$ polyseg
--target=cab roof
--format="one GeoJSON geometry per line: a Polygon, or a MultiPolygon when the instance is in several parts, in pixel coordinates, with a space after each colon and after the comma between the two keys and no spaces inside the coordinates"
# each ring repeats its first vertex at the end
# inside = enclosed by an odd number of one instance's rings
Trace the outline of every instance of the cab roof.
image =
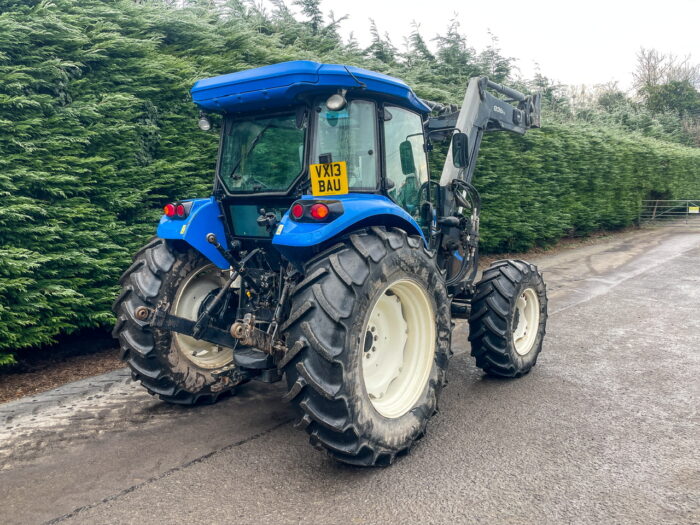
{"type": "Polygon", "coordinates": [[[318,94],[331,93],[339,89],[361,90],[372,98],[380,98],[422,113],[428,113],[431,109],[419,99],[408,85],[401,80],[390,76],[356,67],[336,64],[326,64],[309,61],[290,61],[224,75],[208,78],[196,82],[191,91],[194,102],[203,110],[221,113],[243,113],[280,108],[297,104],[301,97],[318,94]]]}

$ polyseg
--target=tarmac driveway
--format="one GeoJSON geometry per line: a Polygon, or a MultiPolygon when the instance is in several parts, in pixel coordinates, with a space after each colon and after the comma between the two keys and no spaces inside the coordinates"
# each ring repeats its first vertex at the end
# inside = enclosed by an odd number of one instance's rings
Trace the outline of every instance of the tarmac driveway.
{"type": "Polygon", "coordinates": [[[282,385],[249,384],[240,389],[238,395],[216,405],[187,409],[169,406],[148,395],[121,370],[0,406],[0,523],[300,523],[700,523],[700,436],[697,413],[700,389],[700,231],[668,228],[633,232],[594,244],[533,260],[544,270],[550,299],[550,318],[543,352],[533,372],[520,380],[492,380],[482,375],[469,355],[465,323],[458,324],[453,339],[455,352],[438,415],[431,421],[428,434],[409,455],[387,469],[358,469],[339,465],[308,445],[306,435],[292,428],[290,406],[281,403],[282,385]]]}

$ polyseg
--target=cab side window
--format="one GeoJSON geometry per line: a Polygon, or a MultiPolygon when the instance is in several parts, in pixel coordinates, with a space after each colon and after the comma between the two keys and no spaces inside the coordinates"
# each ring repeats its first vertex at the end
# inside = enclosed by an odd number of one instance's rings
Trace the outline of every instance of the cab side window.
{"type": "Polygon", "coordinates": [[[424,141],[422,117],[416,113],[394,106],[386,106],[384,110],[385,172],[387,179],[389,196],[410,214],[420,223],[420,215],[421,193],[425,196],[425,191],[421,191],[422,187],[429,179],[427,159],[424,149],[424,141]]]}

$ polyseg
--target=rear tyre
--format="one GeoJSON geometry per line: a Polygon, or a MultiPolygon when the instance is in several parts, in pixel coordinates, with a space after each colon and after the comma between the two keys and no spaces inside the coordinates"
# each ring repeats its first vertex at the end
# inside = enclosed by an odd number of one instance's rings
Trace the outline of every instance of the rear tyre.
{"type": "Polygon", "coordinates": [[[136,318],[133,311],[140,306],[152,308],[168,303],[171,313],[194,321],[203,305],[227,281],[222,272],[192,248],[173,245],[163,239],[155,238],[135,255],[133,264],[120,278],[122,291],[112,307],[117,319],[112,335],[120,341],[121,356],[131,369],[133,378],[140,381],[147,390],[167,402],[186,405],[215,402],[235,386],[229,377],[217,377],[216,372],[233,361],[233,350],[182,335],[151,328],[149,324],[136,318]]]}
{"type": "Polygon", "coordinates": [[[399,455],[407,451],[424,433],[428,420],[437,410],[438,398],[444,382],[450,344],[450,306],[443,277],[436,267],[433,254],[425,249],[422,240],[397,229],[372,228],[355,234],[318,256],[307,265],[304,280],[293,290],[291,314],[283,328],[289,350],[280,364],[284,369],[289,390],[285,397],[300,409],[298,425],[306,430],[313,445],[326,451],[338,461],[361,466],[387,466],[399,455]]]}
{"type": "Polygon", "coordinates": [[[503,377],[519,377],[529,372],[535,364],[540,353],[545,332],[547,316],[547,301],[545,284],[536,266],[521,260],[504,260],[495,262],[485,271],[481,280],[476,286],[469,322],[470,330],[471,353],[476,359],[476,364],[488,374],[503,377]]]}

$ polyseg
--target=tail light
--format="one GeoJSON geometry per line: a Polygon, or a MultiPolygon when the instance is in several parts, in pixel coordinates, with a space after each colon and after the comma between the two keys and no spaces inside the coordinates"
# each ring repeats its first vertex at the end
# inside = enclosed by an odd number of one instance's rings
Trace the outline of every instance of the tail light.
{"type": "Polygon", "coordinates": [[[310,209],[310,213],[313,218],[318,220],[322,220],[326,218],[329,214],[329,210],[328,206],[322,203],[317,203],[312,205],[310,209]]]}
{"type": "Polygon", "coordinates": [[[192,206],[192,201],[187,201],[185,202],[181,202],[169,203],[164,206],[163,211],[165,216],[172,219],[183,219],[188,216],[192,206]]]}
{"type": "Polygon", "coordinates": [[[292,206],[291,210],[291,214],[295,219],[299,219],[303,216],[304,212],[304,208],[301,204],[297,203],[296,203],[292,206]]]}
{"type": "Polygon", "coordinates": [[[326,200],[320,201],[308,199],[304,199],[294,202],[290,209],[290,215],[291,219],[297,222],[330,222],[342,215],[344,211],[341,201],[333,200],[326,200]]]}

